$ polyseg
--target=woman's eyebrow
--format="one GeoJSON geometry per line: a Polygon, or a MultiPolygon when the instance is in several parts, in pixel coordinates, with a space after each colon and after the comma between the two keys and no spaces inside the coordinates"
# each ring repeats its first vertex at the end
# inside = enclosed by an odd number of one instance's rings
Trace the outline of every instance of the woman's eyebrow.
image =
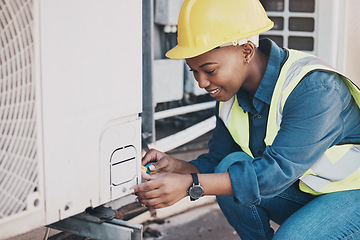
{"type": "Polygon", "coordinates": [[[209,63],[205,63],[199,66],[201,68],[207,65],[209,65],[218,64],[215,62],[207,62],[209,63]]]}

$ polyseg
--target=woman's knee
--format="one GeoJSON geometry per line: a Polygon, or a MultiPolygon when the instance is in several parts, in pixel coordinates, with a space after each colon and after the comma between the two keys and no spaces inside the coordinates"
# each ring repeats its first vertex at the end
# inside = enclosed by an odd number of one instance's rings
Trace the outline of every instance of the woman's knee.
{"type": "Polygon", "coordinates": [[[354,190],[352,191],[336,192],[323,195],[310,202],[290,216],[281,226],[275,235],[274,239],[297,239],[301,240],[312,239],[359,239],[360,231],[360,208],[358,203],[360,200],[360,190],[354,190]]]}

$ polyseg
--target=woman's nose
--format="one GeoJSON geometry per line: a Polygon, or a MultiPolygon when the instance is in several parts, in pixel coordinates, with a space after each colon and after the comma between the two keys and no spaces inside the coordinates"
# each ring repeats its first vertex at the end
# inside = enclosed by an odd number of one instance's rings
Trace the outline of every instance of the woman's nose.
{"type": "Polygon", "coordinates": [[[209,86],[210,85],[210,81],[205,78],[206,77],[200,76],[199,76],[197,80],[198,84],[199,87],[201,88],[205,88],[209,86]]]}

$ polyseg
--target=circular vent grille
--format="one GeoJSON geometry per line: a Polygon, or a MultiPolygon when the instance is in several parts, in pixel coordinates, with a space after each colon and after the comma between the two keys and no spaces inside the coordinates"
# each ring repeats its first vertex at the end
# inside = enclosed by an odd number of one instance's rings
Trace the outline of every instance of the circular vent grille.
{"type": "Polygon", "coordinates": [[[30,0],[0,0],[0,220],[15,215],[19,214],[38,204],[38,199],[32,197],[38,194],[38,171],[36,122],[35,101],[35,86],[32,67],[34,51],[34,47],[32,35],[33,29],[33,2],[30,0]]]}

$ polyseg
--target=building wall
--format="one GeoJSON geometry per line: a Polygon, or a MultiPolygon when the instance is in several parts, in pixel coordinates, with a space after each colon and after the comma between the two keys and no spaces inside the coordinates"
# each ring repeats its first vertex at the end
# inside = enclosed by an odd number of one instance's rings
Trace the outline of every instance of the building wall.
{"type": "Polygon", "coordinates": [[[345,55],[345,74],[353,81],[360,87],[360,45],[358,42],[360,38],[360,19],[358,11],[360,8],[360,0],[346,0],[347,4],[346,9],[346,36],[345,40],[346,44],[345,55]]]}

